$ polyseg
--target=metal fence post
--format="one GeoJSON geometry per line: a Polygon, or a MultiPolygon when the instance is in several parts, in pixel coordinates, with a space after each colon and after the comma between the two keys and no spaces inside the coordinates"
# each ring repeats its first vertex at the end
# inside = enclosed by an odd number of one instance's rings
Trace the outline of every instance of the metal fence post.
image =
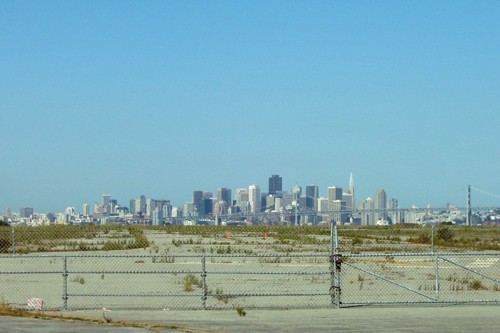
{"type": "Polygon", "coordinates": [[[436,296],[436,302],[438,302],[440,297],[440,293],[439,274],[439,257],[437,254],[435,257],[435,271],[436,269],[435,276],[435,286],[436,292],[435,290],[436,296]]]}
{"type": "Polygon", "coordinates": [[[331,304],[336,306],[336,308],[340,308],[340,297],[341,293],[340,280],[341,254],[338,253],[339,247],[337,228],[333,221],[331,224],[331,238],[330,261],[330,276],[331,280],[330,283],[330,288],[331,304]]]}
{"type": "Polygon", "coordinates": [[[67,260],[67,256],[64,256],[63,263],[63,297],[62,295],[63,301],[63,309],[66,310],[67,310],[68,297],[68,279],[67,260]]]}
{"type": "Polygon", "coordinates": [[[435,252],[434,237],[435,227],[433,224],[431,227],[431,240],[432,254],[436,253],[435,252]]]}
{"type": "Polygon", "coordinates": [[[204,310],[206,310],[207,291],[206,278],[206,257],[204,256],[202,256],[202,275],[201,273],[202,281],[202,305],[204,310]]]}
{"type": "Polygon", "coordinates": [[[16,242],[15,227],[13,227],[11,228],[12,232],[12,255],[14,256],[16,253],[16,244],[15,244],[16,242]]]}

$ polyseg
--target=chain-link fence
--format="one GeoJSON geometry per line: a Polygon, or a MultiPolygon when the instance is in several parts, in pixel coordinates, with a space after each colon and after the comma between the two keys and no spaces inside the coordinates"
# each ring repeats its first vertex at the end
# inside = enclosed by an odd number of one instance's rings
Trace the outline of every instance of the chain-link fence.
{"type": "Polygon", "coordinates": [[[448,253],[446,254],[393,254],[389,255],[373,254],[354,254],[344,257],[343,267],[341,276],[342,294],[342,305],[405,303],[435,303],[500,302],[500,262],[498,254],[490,253],[448,253]]]}
{"type": "Polygon", "coordinates": [[[145,227],[112,225],[94,226],[0,227],[0,303],[21,307],[30,299],[43,300],[45,308],[60,309],[134,308],[176,309],[253,308],[287,308],[336,307],[366,304],[460,302],[500,302],[500,276],[499,235],[496,228],[440,226],[435,228],[399,225],[386,227],[337,226],[189,226],[145,227]]]}

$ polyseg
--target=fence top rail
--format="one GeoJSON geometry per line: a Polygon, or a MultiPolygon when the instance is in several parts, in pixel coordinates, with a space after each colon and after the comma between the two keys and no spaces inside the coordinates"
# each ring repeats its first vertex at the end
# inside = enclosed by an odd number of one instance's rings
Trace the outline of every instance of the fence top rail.
{"type": "MultiPolygon", "coordinates": [[[[162,258],[166,257],[185,258],[271,258],[322,258],[329,257],[332,253],[324,252],[325,253],[305,254],[220,254],[198,255],[170,254],[156,255],[111,254],[56,254],[52,255],[46,254],[31,254],[25,255],[23,254],[9,255],[10,254],[0,255],[0,259],[47,258],[162,258]]],[[[500,251],[481,252],[447,252],[405,253],[338,253],[346,257],[409,257],[464,256],[500,256],[500,251]]]]}
{"type": "Polygon", "coordinates": [[[341,253],[346,257],[406,257],[418,257],[418,256],[422,257],[451,256],[500,256],[500,252],[492,252],[489,251],[485,252],[438,252],[430,253],[432,252],[422,253],[355,253],[357,254],[351,253],[341,253]]]}
{"type": "Polygon", "coordinates": [[[325,251],[324,253],[306,254],[278,254],[280,253],[273,254],[269,253],[263,254],[223,254],[191,255],[177,254],[173,253],[171,254],[150,254],[144,255],[122,254],[53,254],[38,254],[40,255],[32,254],[17,254],[13,255],[9,254],[0,255],[0,259],[15,258],[162,258],[166,257],[185,258],[229,258],[227,257],[236,258],[280,258],[293,258],[295,257],[300,258],[302,257],[319,258],[329,257],[330,253],[325,251]]]}

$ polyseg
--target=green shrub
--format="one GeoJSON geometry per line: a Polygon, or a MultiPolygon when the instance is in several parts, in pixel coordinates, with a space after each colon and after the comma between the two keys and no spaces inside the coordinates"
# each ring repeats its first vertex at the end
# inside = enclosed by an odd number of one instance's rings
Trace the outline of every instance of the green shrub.
{"type": "Polygon", "coordinates": [[[448,227],[442,227],[438,229],[437,234],[437,238],[442,241],[447,242],[451,241],[453,239],[454,235],[452,230],[448,227]]]}
{"type": "Polygon", "coordinates": [[[243,308],[239,307],[237,307],[236,310],[238,315],[241,316],[246,316],[246,312],[243,308]]]}

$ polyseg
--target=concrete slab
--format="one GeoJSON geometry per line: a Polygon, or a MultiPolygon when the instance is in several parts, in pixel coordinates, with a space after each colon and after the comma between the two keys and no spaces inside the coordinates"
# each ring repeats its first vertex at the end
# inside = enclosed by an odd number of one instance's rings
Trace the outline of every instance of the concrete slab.
{"type": "MultiPolygon", "coordinates": [[[[212,311],[114,311],[109,314],[114,323],[125,321],[133,321],[142,323],[150,328],[115,327],[106,325],[62,322],[58,320],[49,321],[24,318],[0,317],[0,332],[22,333],[27,332],[90,332],[94,333],[125,332],[244,332],[282,332],[293,333],[338,331],[343,332],[447,332],[451,333],[464,332],[500,332],[500,307],[496,305],[452,305],[450,306],[411,306],[385,307],[379,306],[336,309],[246,310],[246,316],[239,316],[236,310],[212,311]],[[153,327],[158,324],[164,327],[153,327]]],[[[60,315],[73,317],[102,318],[102,311],[68,311],[56,313],[60,315]]]]}

